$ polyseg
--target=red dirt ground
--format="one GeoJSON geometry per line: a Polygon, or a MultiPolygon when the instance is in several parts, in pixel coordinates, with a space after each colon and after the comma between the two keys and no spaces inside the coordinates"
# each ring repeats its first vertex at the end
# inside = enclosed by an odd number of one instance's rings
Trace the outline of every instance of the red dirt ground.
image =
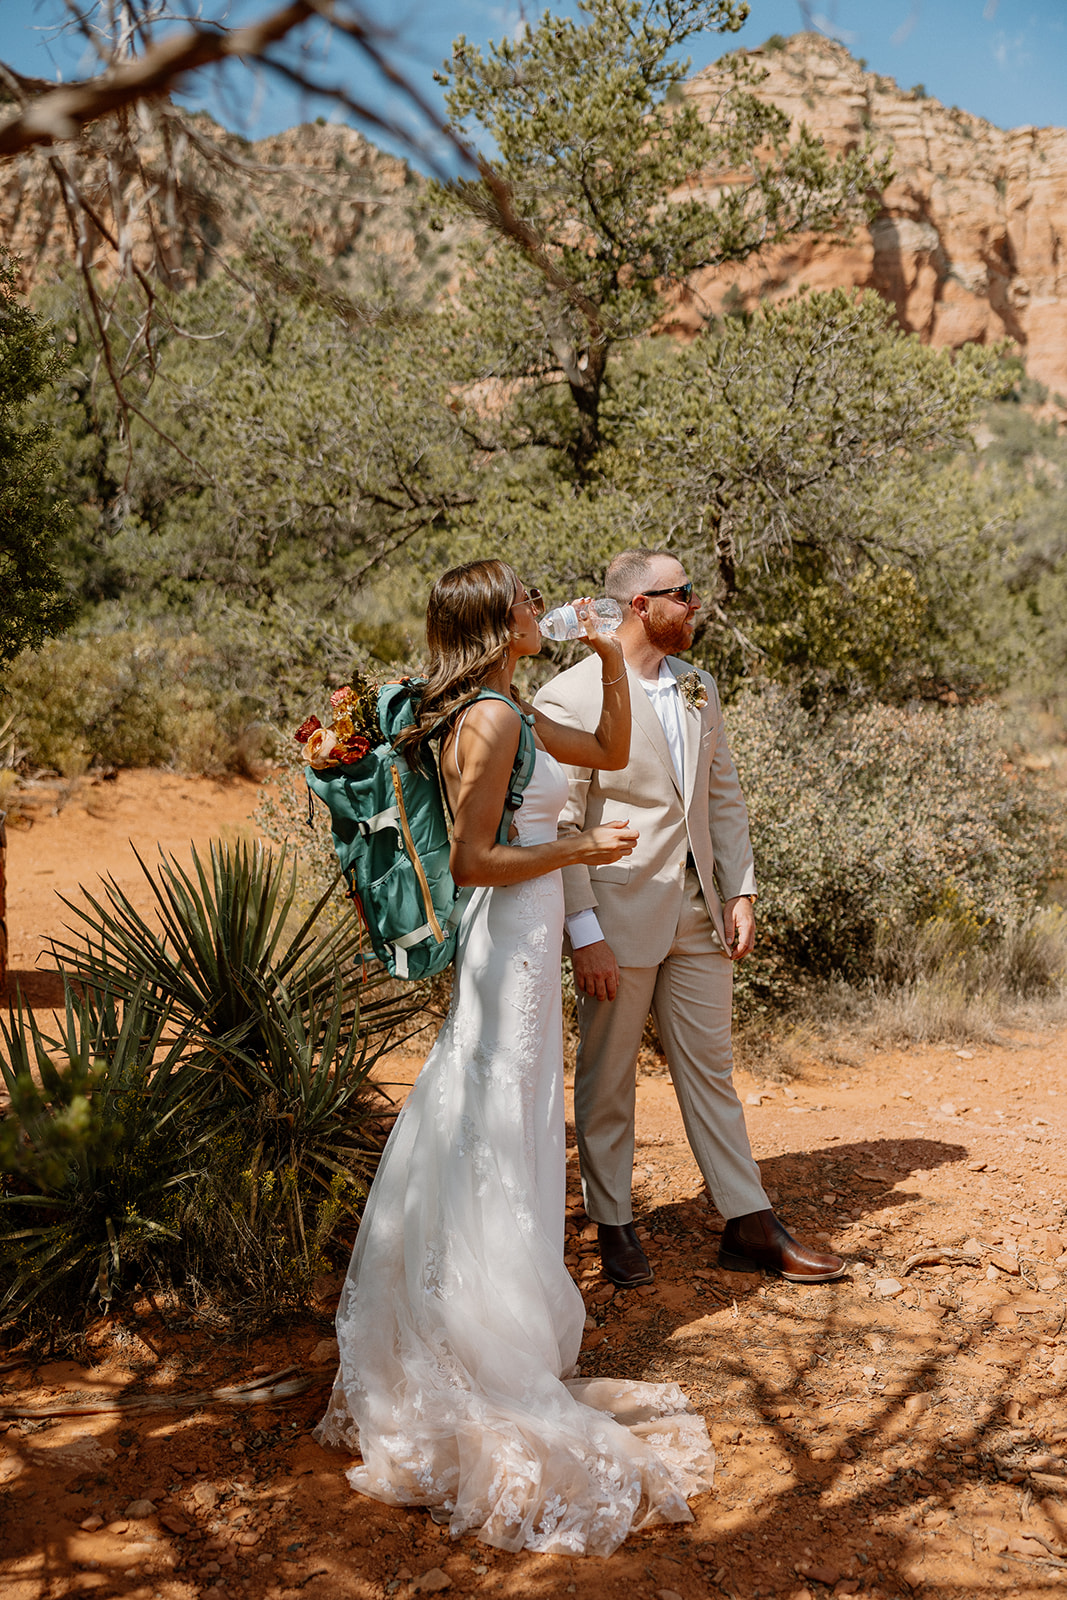
{"type": "MultiPolygon", "coordinates": [[[[1045,1597],[1067,1581],[1067,1200],[1065,1034],[1015,1037],[994,1048],[867,1052],[840,1042],[784,1086],[738,1074],[755,1150],[778,1211],[798,1234],[828,1238],[852,1263],[845,1281],[809,1289],[715,1268],[720,1220],[704,1199],[668,1079],[651,1073],[640,1078],[637,1197],[657,1280],[641,1290],[618,1293],[601,1279],[572,1170],[568,1260],[588,1304],[583,1372],[678,1380],[706,1415],[721,1459],[715,1491],[693,1502],[694,1522],[635,1535],[608,1561],[503,1555],[466,1538],[454,1543],[421,1512],[390,1509],[352,1494],[342,1477],[345,1459],[310,1442],[333,1370],[329,1317],[339,1284],[324,1284],[321,1315],[265,1339],[231,1341],[147,1301],[92,1326],[82,1360],[0,1368],[0,1572],[5,1600],[51,1600],[77,1595],[143,1600],[373,1600],[449,1590],[459,1595],[685,1600],[712,1595],[820,1600],[827,1594],[1045,1597]],[[292,1396],[211,1397],[217,1386],[261,1383],[291,1366],[312,1385],[292,1396]],[[156,1408],[44,1416],[42,1410],[151,1400],[156,1408]]],[[[127,837],[149,854],[245,827],[258,791],[163,774],[123,773],[115,784],[82,789],[60,812],[8,836],[12,966],[25,972],[65,917],[54,893],[110,870],[129,888],[140,878],[127,837]]],[[[409,1080],[419,1063],[401,1059],[388,1076],[409,1080]]]]}

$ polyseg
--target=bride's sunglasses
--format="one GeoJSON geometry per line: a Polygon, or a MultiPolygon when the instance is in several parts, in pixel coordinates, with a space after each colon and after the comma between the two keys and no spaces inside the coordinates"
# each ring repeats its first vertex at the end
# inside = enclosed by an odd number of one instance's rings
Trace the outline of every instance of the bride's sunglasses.
{"type": "Polygon", "coordinates": [[[524,598],[513,602],[513,607],[520,605],[530,605],[533,618],[537,619],[543,616],[545,612],[545,601],[540,590],[536,588],[529,588],[524,598]]]}

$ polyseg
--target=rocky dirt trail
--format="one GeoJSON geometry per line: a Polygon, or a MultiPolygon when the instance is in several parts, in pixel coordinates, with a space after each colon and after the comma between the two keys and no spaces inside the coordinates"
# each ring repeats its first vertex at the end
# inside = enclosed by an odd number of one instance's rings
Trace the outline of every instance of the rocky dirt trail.
{"type": "MultiPolygon", "coordinates": [[[[678,1381],[707,1416],[720,1460],[715,1491],[693,1503],[694,1522],[636,1534],[608,1561],[500,1554],[468,1538],[454,1543],[424,1515],[357,1498],[343,1480],[344,1459],[309,1440],[333,1373],[329,1318],[340,1281],[323,1282],[319,1315],[266,1338],[233,1340],[148,1299],[93,1326],[80,1360],[0,1367],[0,1575],[6,1600],[55,1600],[72,1594],[151,1600],[375,1600],[435,1592],[509,1597],[756,1597],[1044,1595],[1067,1586],[1067,1081],[1067,1034],[1018,1036],[994,1048],[814,1052],[788,1085],[738,1075],[755,1151],[777,1208],[794,1232],[831,1241],[851,1263],[845,1280],[810,1289],[715,1267],[720,1220],[704,1199],[668,1079],[650,1071],[639,1080],[638,1203],[656,1282],[623,1294],[601,1280],[572,1165],[567,1259],[588,1303],[582,1371],[678,1381]]],[[[11,929],[28,966],[35,940],[63,920],[40,896],[18,901],[30,861],[47,861],[54,836],[66,881],[120,853],[125,834],[84,840],[76,808],[11,837],[12,903],[35,906],[32,930],[11,929]]],[[[158,780],[171,839],[242,824],[256,798],[252,786],[230,791],[164,775],[158,780]]],[[[139,823],[150,832],[153,779],[130,775],[139,823]]],[[[419,1063],[399,1060],[389,1076],[409,1082],[419,1063]]]]}

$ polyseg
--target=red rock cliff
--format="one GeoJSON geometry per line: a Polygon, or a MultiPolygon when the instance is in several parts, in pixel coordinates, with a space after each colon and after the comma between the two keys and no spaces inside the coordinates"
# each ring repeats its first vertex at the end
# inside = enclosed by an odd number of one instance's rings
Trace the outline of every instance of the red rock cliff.
{"type": "MultiPolygon", "coordinates": [[[[1067,273],[1063,244],[1067,231],[1067,129],[1026,127],[1003,131],[969,113],[899,88],[892,79],[866,72],[845,48],[814,34],[800,34],[776,49],[749,52],[768,75],[759,92],[786,112],[795,126],[804,120],[834,151],[856,145],[866,136],[892,153],[895,174],[875,221],[845,245],[802,239],[736,269],[699,275],[673,302],[668,325],[689,333],[726,300],[747,307],[809,287],[871,286],[893,305],[903,326],[939,346],[1010,338],[1017,343],[1032,376],[1067,396],[1067,273]]],[[[345,127],[306,125],[251,146],[214,129],[234,160],[230,171],[210,170],[189,156],[189,177],[210,192],[214,217],[191,227],[180,217],[160,241],[141,220],[132,227],[132,254],[140,264],[182,286],[213,270],[204,248],[205,221],[219,255],[234,254],[262,213],[307,234],[316,249],[358,279],[368,260],[383,255],[424,271],[441,293],[450,279],[452,228],[427,255],[416,239],[408,204],[423,187],[420,176],[345,127]]],[[[26,284],[45,278],[73,253],[45,152],[36,151],[0,167],[0,226],[5,243],[21,256],[26,284]]],[[[107,172],[90,157],[81,164],[81,179],[101,211],[110,216],[107,172]]],[[[699,104],[714,104],[715,67],[690,79],[686,92],[699,104]]],[[[107,260],[105,241],[91,239],[91,255],[107,260]]]]}
{"type": "MultiPolygon", "coordinates": [[[[988,342],[1008,337],[1017,343],[1031,376],[1067,396],[1067,129],[1023,127],[1005,131],[969,113],[898,87],[893,80],[864,70],[845,48],[815,34],[800,34],[778,49],[749,52],[768,75],[758,93],[823,138],[832,151],[853,147],[869,135],[878,149],[891,151],[895,176],[882,197],[882,210],[869,228],[860,228],[847,246],[801,240],[740,268],[699,275],[676,308],[673,325],[694,330],[707,310],[720,311],[726,296],[746,308],[809,287],[853,286],[874,288],[895,307],[901,324],[936,345],[956,347],[969,340],[988,342]]],[[[691,79],[686,92],[699,104],[712,102],[716,70],[713,66],[691,79]]]]}

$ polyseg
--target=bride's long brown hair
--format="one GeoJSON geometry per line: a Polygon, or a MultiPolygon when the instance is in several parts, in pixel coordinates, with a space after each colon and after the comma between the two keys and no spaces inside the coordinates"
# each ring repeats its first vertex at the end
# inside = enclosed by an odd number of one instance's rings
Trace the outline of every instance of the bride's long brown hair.
{"type": "Polygon", "coordinates": [[[424,746],[431,735],[444,735],[458,713],[475,698],[487,679],[507,662],[510,644],[509,614],[521,586],[511,565],[498,559],[482,559],[449,570],[436,581],[428,600],[426,633],[431,662],[414,723],[400,734],[395,743],[408,759],[420,765],[424,746]]]}

